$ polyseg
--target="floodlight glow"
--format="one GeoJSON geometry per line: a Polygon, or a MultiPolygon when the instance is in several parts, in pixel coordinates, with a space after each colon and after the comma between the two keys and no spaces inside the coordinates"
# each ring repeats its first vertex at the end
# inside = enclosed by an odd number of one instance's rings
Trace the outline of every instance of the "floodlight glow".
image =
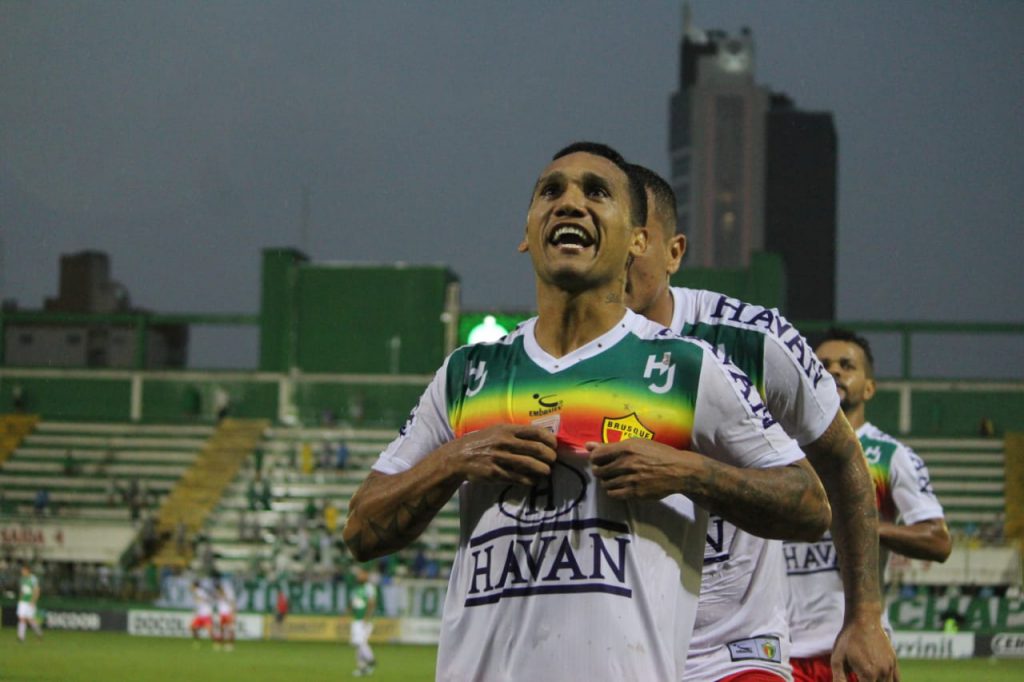
{"type": "Polygon", "coordinates": [[[508,330],[497,322],[493,315],[487,315],[482,322],[471,329],[468,336],[468,344],[496,341],[507,334],[508,330]]]}

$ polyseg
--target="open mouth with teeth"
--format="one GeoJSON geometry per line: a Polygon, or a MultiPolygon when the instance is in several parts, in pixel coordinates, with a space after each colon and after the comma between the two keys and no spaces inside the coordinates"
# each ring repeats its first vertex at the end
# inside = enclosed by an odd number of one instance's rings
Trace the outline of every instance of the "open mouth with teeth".
{"type": "Polygon", "coordinates": [[[558,225],[551,233],[548,240],[550,244],[564,251],[580,251],[595,244],[595,239],[583,229],[574,225],[558,225]]]}

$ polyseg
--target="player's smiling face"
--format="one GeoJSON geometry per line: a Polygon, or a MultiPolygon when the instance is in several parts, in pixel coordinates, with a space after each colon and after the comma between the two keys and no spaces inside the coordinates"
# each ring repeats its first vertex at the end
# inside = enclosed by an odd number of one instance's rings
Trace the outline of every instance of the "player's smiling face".
{"type": "Polygon", "coordinates": [[[641,254],[646,244],[644,236],[631,225],[629,185],[627,175],[610,160],[591,154],[579,152],[562,157],[549,164],[536,183],[527,219],[526,238],[520,246],[520,251],[529,251],[537,274],[542,280],[568,290],[586,289],[588,284],[616,278],[624,279],[626,262],[631,252],[641,254]]]}

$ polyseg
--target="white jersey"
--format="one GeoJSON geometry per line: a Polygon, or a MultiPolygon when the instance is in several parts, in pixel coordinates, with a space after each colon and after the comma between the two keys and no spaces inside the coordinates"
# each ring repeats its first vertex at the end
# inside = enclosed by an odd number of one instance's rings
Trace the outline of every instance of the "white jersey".
{"type": "Polygon", "coordinates": [[[200,586],[194,589],[193,588],[194,609],[196,617],[208,617],[213,615],[213,598],[209,590],[206,587],[200,586]]]}
{"type": "MultiPolygon", "coordinates": [[[[698,611],[683,679],[716,680],[746,669],[765,669],[790,680],[788,631],[784,593],[785,581],[781,541],[762,539],[737,528],[714,514],[709,522],[698,611]]],[[[799,332],[776,310],[748,304],[716,292],[673,287],[674,310],[671,329],[677,333],[701,338],[748,374],[763,397],[770,412],[782,428],[802,446],[814,441],[826,430],[839,410],[839,399],[834,382],[799,332]]]]}
{"type": "MultiPolygon", "coordinates": [[[[807,658],[829,653],[842,626],[845,602],[836,554],[830,535],[815,543],[785,543],[784,552],[789,588],[789,617],[793,646],[792,655],[796,658],[807,658]]],[[[865,423],[857,431],[875,487],[880,520],[910,525],[926,520],[943,518],[943,510],[932,489],[929,473],[923,460],[910,449],[869,423],[865,423]]],[[[880,551],[880,559],[883,566],[888,556],[888,551],[880,551]]],[[[887,615],[883,614],[883,625],[889,630],[887,615]]]]}
{"type": "Polygon", "coordinates": [[[222,582],[221,589],[217,594],[216,608],[218,614],[222,616],[227,615],[234,615],[235,611],[235,606],[236,600],[233,585],[229,582],[222,582]]]}
{"type": "Polygon", "coordinates": [[[535,317],[495,344],[476,344],[456,350],[439,370],[397,439],[383,452],[373,469],[386,474],[405,472],[442,444],[497,423],[543,424],[557,434],[559,457],[547,482],[533,487],[467,482],[459,488],[460,540],[445,602],[437,667],[438,680],[680,680],[696,607],[707,516],[680,494],[657,501],[620,502],[610,499],[592,476],[583,445],[587,442],[615,442],[629,437],[646,438],[745,467],[780,467],[802,458],[802,453],[775,423],[744,374],[716,358],[706,345],[684,339],[629,311],[618,325],[597,339],[559,359],[548,355],[534,340],[535,317]]]}

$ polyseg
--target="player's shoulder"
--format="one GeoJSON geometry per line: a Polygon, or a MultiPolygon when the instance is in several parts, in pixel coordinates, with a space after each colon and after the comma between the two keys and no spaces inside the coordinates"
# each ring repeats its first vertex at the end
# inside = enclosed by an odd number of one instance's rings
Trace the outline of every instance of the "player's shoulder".
{"type": "Polygon", "coordinates": [[[743,329],[784,340],[799,333],[777,308],[771,308],[738,299],[723,293],[708,290],[673,287],[672,290],[677,309],[681,312],[684,324],[724,325],[743,329]]]}
{"type": "Polygon", "coordinates": [[[869,422],[867,422],[858,429],[858,437],[869,463],[876,463],[882,460],[889,460],[900,452],[912,455],[911,449],[898,440],[869,422]]]}
{"type": "Polygon", "coordinates": [[[701,339],[689,336],[683,336],[659,323],[628,310],[622,322],[634,342],[660,351],[687,356],[698,357],[707,352],[714,354],[714,348],[701,339]]]}

